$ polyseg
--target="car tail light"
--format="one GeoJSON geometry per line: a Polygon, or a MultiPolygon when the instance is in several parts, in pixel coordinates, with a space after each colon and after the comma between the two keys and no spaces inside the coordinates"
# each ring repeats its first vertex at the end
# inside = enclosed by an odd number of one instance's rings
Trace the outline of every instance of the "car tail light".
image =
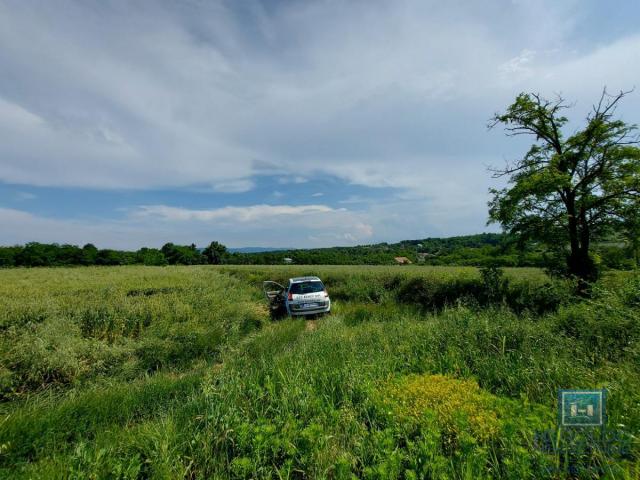
{"type": "Polygon", "coordinates": [[[289,292],[288,295],[288,300],[291,301],[293,300],[293,296],[292,292],[289,292]]]}

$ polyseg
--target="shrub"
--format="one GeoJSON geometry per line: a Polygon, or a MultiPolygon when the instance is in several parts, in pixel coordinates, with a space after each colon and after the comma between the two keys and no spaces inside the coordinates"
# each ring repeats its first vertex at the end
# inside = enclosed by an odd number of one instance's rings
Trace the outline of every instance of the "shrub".
{"type": "Polygon", "coordinates": [[[501,303],[504,299],[509,289],[509,281],[504,276],[504,270],[494,266],[480,268],[480,272],[482,284],[482,294],[484,302],[490,304],[501,303]]]}
{"type": "Polygon", "coordinates": [[[637,308],[639,296],[637,288],[638,282],[638,276],[628,282],[626,286],[616,291],[601,287],[596,288],[593,293],[593,297],[561,309],[556,317],[555,324],[557,331],[580,341],[584,349],[596,359],[617,360],[623,358],[627,353],[633,350],[634,346],[640,339],[640,318],[637,314],[637,308]]]}

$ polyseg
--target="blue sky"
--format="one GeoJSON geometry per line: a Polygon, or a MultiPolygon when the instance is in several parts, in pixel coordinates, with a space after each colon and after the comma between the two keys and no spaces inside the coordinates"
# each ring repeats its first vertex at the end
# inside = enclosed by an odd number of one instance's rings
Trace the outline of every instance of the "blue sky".
{"type": "MultiPolygon", "coordinates": [[[[551,96],[560,93],[575,104],[569,129],[576,128],[605,85],[612,91],[634,88],[640,77],[640,2],[538,1],[437,2],[412,0],[384,1],[120,1],[0,1],[0,245],[31,241],[93,243],[103,247],[131,248],[159,246],[168,241],[203,245],[214,239],[231,246],[307,247],[357,244],[473,233],[497,228],[486,227],[488,188],[499,184],[486,169],[522,154],[528,143],[486,129],[487,119],[524,90],[551,96]]],[[[618,113],[628,122],[639,122],[640,91],[627,98],[618,113]]]]}

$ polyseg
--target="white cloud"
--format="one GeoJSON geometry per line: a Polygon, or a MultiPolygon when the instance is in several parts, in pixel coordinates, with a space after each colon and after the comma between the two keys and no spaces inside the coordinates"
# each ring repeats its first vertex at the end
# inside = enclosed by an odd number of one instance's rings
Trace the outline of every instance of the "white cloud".
{"type": "Polygon", "coordinates": [[[36,128],[41,126],[44,122],[42,118],[30,112],[18,105],[0,97],[0,125],[6,128],[36,128]]]}
{"type": "Polygon", "coordinates": [[[217,183],[213,185],[213,190],[217,192],[226,193],[241,193],[249,191],[254,188],[255,184],[252,180],[248,179],[239,179],[235,180],[231,180],[224,182],[217,183]]]}
{"type": "Polygon", "coordinates": [[[306,178],[302,176],[283,176],[278,178],[278,183],[283,185],[292,184],[303,184],[308,182],[309,180],[306,178]]]}
{"type": "Polygon", "coordinates": [[[82,244],[93,243],[102,248],[136,249],[145,246],[159,247],[167,242],[204,245],[214,239],[230,246],[241,246],[320,247],[330,245],[338,241],[342,244],[364,243],[374,235],[374,228],[363,215],[343,209],[335,209],[321,205],[298,206],[278,205],[255,205],[247,207],[229,207],[207,210],[193,210],[161,205],[139,207],[131,211],[124,218],[115,220],[93,219],[71,220],[45,217],[14,209],[0,207],[0,222],[3,226],[1,245],[22,244],[33,241],[82,244]],[[317,241],[309,241],[310,232],[318,237],[317,241]]]}
{"type": "Polygon", "coordinates": [[[230,206],[208,210],[197,210],[167,206],[163,205],[141,206],[134,212],[136,216],[153,216],[172,221],[184,221],[193,220],[209,222],[208,221],[228,220],[236,222],[254,222],[258,220],[270,220],[274,217],[334,212],[339,211],[323,205],[292,206],[288,205],[268,205],[264,204],[241,207],[230,206]]]}
{"type": "MultiPolygon", "coordinates": [[[[576,100],[580,102],[580,110],[587,111],[596,100],[604,85],[613,91],[628,90],[636,86],[640,75],[640,33],[617,40],[607,45],[600,45],[596,48],[580,55],[574,55],[567,61],[552,65],[545,65],[541,70],[542,77],[538,83],[537,89],[549,92],[562,92],[571,100],[576,100]]],[[[623,102],[619,109],[622,113],[634,113],[640,105],[640,95],[634,93],[623,102]]],[[[526,86],[530,89],[535,88],[533,82],[529,81],[526,86]]]]}
{"type": "Polygon", "coordinates": [[[34,241],[46,243],[74,243],[80,245],[88,243],[96,243],[103,246],[136,248],[150,238],[145,238],[144,231],[122,222],[105,222],[93,223],[43,217],[19,210],[0,207],[0,222],[3,226],[2,245],[22,244],[34,241]]]}
{"type": "MultiPolygon", "coordinates": [[[[0,41],[4,45],[0,65],[12,75],[0,79],[0,94],[10,105],[13,128],[0,136],[2,158],[1,181],[60,186],[139,188],[182,186],[209,182],[224,192],[245,191],[253,186],[248,180],[261,161],[278,165],[290,175],[280,177],[283,184],[309,181],[296,171],[324,171],[350,159],[345,172],[366,161],[374,151],[383,161],[374,166],[373,176],[387,177],[391,169],[402,168],[407,157],[429,154],[431,141],[418,140],[431,127],[423,118],[426,111],[444,125],[450,125],[475,106],[473,99],[493,75],[491,68],[510,57],[502,37],[490,25],[503,12],[495,5],[461,11],[405,0],[393,6],[376,3],[345,4],[304,2],[284,5],[267,14],[258,8],[249,9],[240,24],[234,11],[217,1],[191,9],[155,4],[147,9],[134,6],[107,8],[101,4],[84,3],[58,8],[50,4],[34,10],[27,5],[0,8],[0,41]],[[22,88],[10,78],[22,79],[22,88]],[[248,34],[255,27],[255,38],[248,34]]],[[[556,25],[551,7],[545,24],[556,25]]],[[[505,9],[517,16],[524,7],[505,9]]],[[[528,33],[517,34],[525,42],[528,33]]],[[[549,43],[558,36],[548,34],[549,43]]]]}
{"type": "Polygon", "coordinates": [[[518,55],[499,66],[499,73],[508,80],[527,78],[531,76],[533,72],[531,64],[536,55],[536,51],[525,49],[518,54],[518,55]]]}

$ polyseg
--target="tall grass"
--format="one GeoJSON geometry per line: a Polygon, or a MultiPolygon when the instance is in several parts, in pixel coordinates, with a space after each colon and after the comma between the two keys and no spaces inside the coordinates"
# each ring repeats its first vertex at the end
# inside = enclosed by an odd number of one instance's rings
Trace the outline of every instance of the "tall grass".
{"type": "Polygon", "coordinates": [[[12,271],[0,288],[22,295],[23,303],[4,299],[14,313],[1,315],[5,333],[48,346],[26,368],[16,363],[10,340],[3,344],[2,365],[14,383],[1,405],[4,415],[0,423],[0,476],[15,478],[494,478],[637,478],[640,471],[640,334],[638,316],[640,278],[608,278],[589,300],[554,301],[551,309],[518,308],[509,295],[517,299],[518,285],[557,287],[536,271],[507,271],[508,287],[501,280],[492,287],[473,269],[393,269],[323,267],[137,268],[12,271]],[[305,273],[321,275],[334,299],[334,314],[318,321],[284,320],[269,323],[259,290],[261,280],[305,273]],[[555,434],[557,388],[609,388],[609,432],[619,447],[604,451],[599,439],[584,451],[564,450],[565,442],[580,440],[581,432],[555,434]],[[24,380],[23,376],[43,380],[41,365],[56,366],[69,377],[36,384],[24,380]],[[482,282],[476,295],[456,295],[467,282],[482,282]],[[112,361],[83,367],[82,354],[97,364],[104,354],[112,361]],[[427,292],[401,298],[407,286],[427,292]],[[449,292],[447,301],[435,302],[434,292],[449,292]],[[539,442],[554,431],[550,450],[539,442]],[[31,313],[38,322],[23,321],[31,313]],[[65,366],[67,351],[73,360],[65,366]]]}
{"type": "Polygon", "coordinates": [[[330,291],[333,300],[375,304],[392,303],[395,307],[398,303],[417,306],[427,311],[437,310],[463,302],[484,306],[492,304],[505,304],[517,312],[529,310],[539,314],[557,309],[560,305],[570,300],[574,287],[571,282],[550,279],[539,269],[530,268],[498,270],[468,267],[398,266],[367,266],[363,267],[335,266],[237,266],[233,267],[221,267],[221,271],[240,278],[258,288],[265,279],[276,280],[285,286],[289,277],[305,275],[320,275],[330,291]]]}
{"type": "Polygon", "coordinates": [[[137,267],[133,268],[112,268],[9,270],[1,271],[0,298],[0,398],[13,399],[51,388],[65,388],[102,377],[118,376],[129,379],[162,368],[179,368],[198,358],[216,358],[222,345],[260,327],[267,317],[265,307],[258,302],[258,294],[234,279],[205,267],[169,267],[161,268],[137,267]]]}

